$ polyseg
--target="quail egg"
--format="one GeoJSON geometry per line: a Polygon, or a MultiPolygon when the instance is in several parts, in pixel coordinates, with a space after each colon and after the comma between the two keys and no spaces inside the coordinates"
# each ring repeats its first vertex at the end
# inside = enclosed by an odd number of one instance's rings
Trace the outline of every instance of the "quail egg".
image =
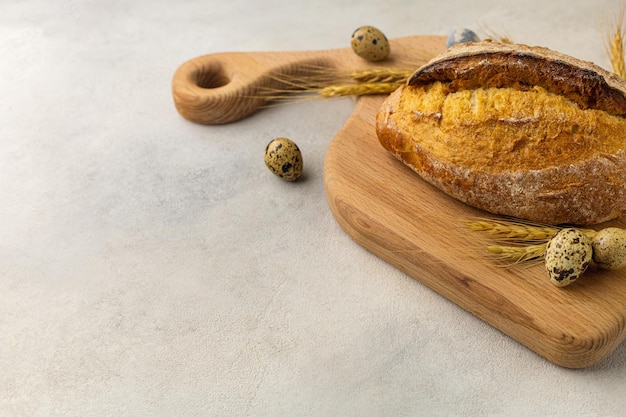
{"type": "Polygon", "coordinates": [[[287,181],[295,181],[300,177],[303,171],[303,160],[301,152],[297,145],[291,139],[281,137],[271,140],[266,147],[264,159],[266,165],[270,171],[279,177],[287,181]]]}
{"type": "Polygon", "coordinates": [[[457,29],[451,32],[447,40],[447,46],[448,48],[456,44],[470,42],[476,42],[480,41],[480,40],[476,33],[469,29],[463,28],[465,29],[457,29]]]}
{"type": "Polygon", "coordinates": [[[593,252],[593,261],[601,268],[611,270],[622,268],[626,266],[626,230],[614,227],[610,227],[601,230],[595,235],[592,242],[593,252]]]}
{"type": "Polygon", "coordinates": [[[592,259],[592,240],[580,230],[573,228],[566,228],[559,231],[547,244],[545,256],[545,265],[552,283],[560,288],[570,284],[579,278],[587,268],[592,259]]]}
{"type": "Polygon", "coordinates": [[[378,29],[372,26],[361,26],[352,33],[351,44],[353,51],[359,56],[369,61],[374,62],[383,60],[389,56],[390,52],[390,43],[384,34],[378,29]]]}

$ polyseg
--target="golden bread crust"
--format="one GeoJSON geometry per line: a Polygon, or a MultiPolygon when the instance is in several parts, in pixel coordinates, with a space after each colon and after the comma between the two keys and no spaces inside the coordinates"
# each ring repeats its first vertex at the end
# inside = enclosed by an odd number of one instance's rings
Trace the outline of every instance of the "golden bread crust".
{"type": "Polygon", "coordinates": [[[591,62],[585,61],[542,47],[513,44],[504,44],[488,41],[458,44],[452,47],[417,70],[408,80],[408,84],[416,86],[429,84],[435,81],[447,82],[448,89],[452,92],[464,89],[495,87],[510,87],[523,88],[527,86],[540,86],[553,93],[565,96],[583,109],[599,109],[615,115],[626,116],[626,87],[623,81],[616,75],[607,71],[591,62]]]}
{"type": "MultiPolygon", "coordinates": [[[[626,131],[626,119],[620,116],[626,108],[625,82],[588,63],[562,56],[544,48],[506,45],[506,49],[527,51],[543,64],[559,55],[559,62],[594,73],[592,80],[603,79],[610,94],[596,94],[597,98],[580,105],[582,87],[567,89],[562,77],[556,81],[541,79],[541,84],[516,83],[512,73],[500,78],[513,81],[497,85],[474,86],[473,77],[451,88],[449,74],[465,74],[469,60],[461,59],[454,71],[454,57],[479,56],[484,63],[495,57],[498,62],[513,60],[510,55],[494,55],[494,43],[488,43],[489,52],[482,57],[476,43],[464,48],[454,48],[418,70],[415,74],[430,74],[430,83],[421,75],[412,77],[409,82],[387,98],[377,115],[376,129],[381,144],[426,180],[448,194],[472,206],[494,213],[543,223],[587,225],[599,223],[619,217],[626,208],[626,152],[621,134],[626,131]],[[432,72],[444,60],[446,72],[432,72]],[[615,91],[621,92],[621,99],[612,99],[615,91]],[[447,75],[439,79],[432,78],[434,73],[447,75]],[[601,107],[597,103],[613,103],[601,107]]],[[[577,78],[570,82],[577,85],[582,81],[577,78]]],[[[518,73],[522,67],[511,65],[518,73]]]]}

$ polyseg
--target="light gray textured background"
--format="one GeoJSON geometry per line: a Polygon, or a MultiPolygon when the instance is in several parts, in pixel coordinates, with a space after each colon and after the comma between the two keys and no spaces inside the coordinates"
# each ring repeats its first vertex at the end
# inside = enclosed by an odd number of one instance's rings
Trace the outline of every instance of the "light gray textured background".
{"type": "Polygon", "coordinates": [[[623,343],[610,358],[586,370],[568,370],[555,366],[359,247],[336,224],[326,205],[322,179],[324,151],[355,105],[351,99],[316,101],[269,109],[238,123],[212,127],[196,125],[178,116],[169,91],[172,74],[182,62],[203,54],[227,51],[319,50],[348,46],[352,30],[367,23],[379,27],[391,38],[419,34],[447,35],[454,27],[489,28],[520,42],[543,45],[609,67],[603,44],[603,29],[611,28],[619,8],[619,1],[397,1],[255,1],[251,0],[157,1],[4,0],[0,7],[0,416],[9,416],[557,416],[623,416],[626,393],[626,347],[623,343]],[[293,185],[276,179],[263,166],[263,148],[275,136],[290,136],[304,151],[306,179],[293,185]]]}

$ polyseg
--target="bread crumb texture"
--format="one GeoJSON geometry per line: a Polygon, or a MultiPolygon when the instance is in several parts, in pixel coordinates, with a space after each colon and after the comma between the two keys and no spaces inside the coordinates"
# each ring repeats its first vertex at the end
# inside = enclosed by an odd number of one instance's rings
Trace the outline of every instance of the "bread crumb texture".
{"type": "Polygon", "coordinates": [[[622,136],[626,129],[626,119],[601,110],[583,109],[562,95],[554,94],[539,86],[530,86],[524,89],[510,87],[500,88],[480,88],[448,92],[445,83],[437,81],[424,86],[404,86],[398,105],[389,117],[408,134],[413,143],[404,146],[418,146],[438,160],[448,161],[454,165],[466,167],[475,172],[498,173],[537,170],[553,166],[574,164],[600,154],[613,154],[623,148],[622,136]]]}

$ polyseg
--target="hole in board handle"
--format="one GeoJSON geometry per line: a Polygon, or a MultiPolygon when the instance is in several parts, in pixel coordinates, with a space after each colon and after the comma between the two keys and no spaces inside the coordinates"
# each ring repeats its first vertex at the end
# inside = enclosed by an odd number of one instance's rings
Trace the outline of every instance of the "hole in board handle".
{"type": "Polygon", "coordinates": [[[201,88],[212,89],[222,87],[228,84],[231,80],[224,72],[221,65],[217,62],[210,62],[197,70],[195,74],[196,85],[201,88]]]}

